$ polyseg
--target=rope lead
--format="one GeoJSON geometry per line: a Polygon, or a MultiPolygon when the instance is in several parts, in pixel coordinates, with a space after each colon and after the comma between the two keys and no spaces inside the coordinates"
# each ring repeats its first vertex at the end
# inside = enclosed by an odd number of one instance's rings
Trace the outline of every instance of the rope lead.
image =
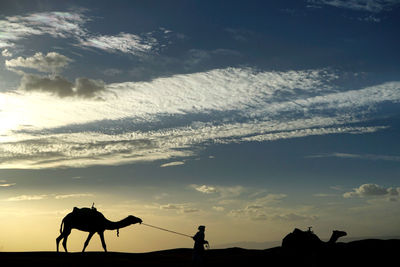
{"type": "Polygon", "coordinates": [[[192,236],[185,234],[174,231],[159,227],[144,223],[140,223],[143,225],[147,226],[161,230],[172,233],[184,236],[191,238],[192,238],[192,236]]]}

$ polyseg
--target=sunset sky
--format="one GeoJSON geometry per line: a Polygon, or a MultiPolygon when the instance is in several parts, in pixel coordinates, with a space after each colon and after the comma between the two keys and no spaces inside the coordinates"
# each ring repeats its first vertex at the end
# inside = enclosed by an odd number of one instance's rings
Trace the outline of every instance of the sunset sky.
{"type": "MultiPolygon", "coordinates": [[[[198,224],[206,225],[206,237],[212,246],[238,242],[260,242],[280,240],[295,227],[305,229],[310,225],[321,238],[327,238],[334,229],[345,230],[350,237],[375,236],[400,236],[400,0],[208,1],[0,1],[0,251],[53,251],[62,218],[75,207],[90,207],[93,203],[109,220],[120,220],[130,214],[140,217],[146,223],[191,235],[196,233],[198,224]]],[[[114,230],[105,233],[109,251],[139,252],[193,246],[191,239],[140,225],[120,229],[120,238],[114,230]]],[[[80,251],[87,234],[74,230],[68,242],[69,251],[80,251]]],[[[102,250],[98,236],[94,236],[87,250],[102,250]]]]}

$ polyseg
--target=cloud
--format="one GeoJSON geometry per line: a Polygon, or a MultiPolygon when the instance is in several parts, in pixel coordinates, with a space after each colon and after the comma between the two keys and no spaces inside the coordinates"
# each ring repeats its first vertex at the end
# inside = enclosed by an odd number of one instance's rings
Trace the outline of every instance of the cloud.
{"type": "MultiPolygon", "coordinates": [[[[42,168],[62,166],[87,166],[99,164],[123,164],[141,161],[168,160],[196,155],[199,148],[217,143],[222,144],[248,142],[263,142],[317,135],[340,134],[365,134],[385,130],[389,126],[376,124],[383,105],[400,103],[400,82],[391,82],[350,90],[331,84],[342,74],[323,70],[292,71],[282,72],[261,72],[246,68],[226,68],[197,73],[158,78],[148,82],[129,82],[108,84],[88,79],[78,79],[73,83],[60,76],[48,77],[25,73],[18,93],[0,93],[1,110],[0,118],[3,122],[0,132],[3,136],[0,145],[0,167],[12,166],[16,168],[42,168]],[[25,94],[27,90],[48,92],[62,97],[56,98],[43,94],[25,94]],[[105,101],[85,101],[90,96],[99,96],[105,101]]],[[[219,190],[219,195],[228,192],[219,190]]]]}
{"type": "Polygon", "coordinates": [[[161,194],[154,196],[154,199],[159,200],[167,197],[170,195],[167,193],[161,193],[161,194]]]}
{"type": "Polygon", "coordinates": [[[159,49],[161,45],[153,35],[160,34],[162,39],[167,39],[171,35],[171,31],[162,30],[140,34],[136,34],[121,32],[114,35],[103,35],[90,32],[85,26],[87,22],[93,20],[83,10],[72,12],[48,12],[34,13],[23,16],[10,16],[0,20],[0,27],[4,32],[0,37],[0,48],[11,47],[15,45],[19,40],[34,36],[49,35],[55,38],[71,38],[76,41],[75,46],[86,48],[95,48],[112,53],[119,52],[140,56],[159,49]]]}
{"type": "Polygon", "coordinates": [[[313,196],[318,197],[324,198],[327,197],[331,197],[338,196],[334,194],[320,193],[316,193],[318,194],[313,194],[313,196]]]}
{"type": "Polygon", "coordinates": [[[2,52],[2,56],[5,57],[12,57],[13,55],[8,49],[4,49],[2,52]]]}
{"type": "Polygon", "coordinates": [[[187,204],[172,204],[168,203],[170,204],[160,205],[159,207],[160,209],[165,210],[174,210],[178,212],[179,213],[192,213],[199,212],[200,210],[200,209],[192,207],[191,207],[187,204]]]}
{"type": "Polygon", "coordinates": [[[9,183],[1,182],[0,185],[0,187],[10,187],[16,185],[16,183],[9,183]]]}
{"type": "Polygon", "coordinates": [[[309,3],[319,5],[327,5],[339,8],[349,9],[353,10],[364,11],[375,13],[379,13],[379,12],[391,10],[394,6],[399,5],[399,1],[395,0],[308,0],[309,3]]]}
{"type": "MultiPolygon", "coordinates": [[[[256,221],[272,221],[291,222],[295,221],[310,222],[317,220],[318,218],[312,210],[313,208],[309,206],[298,206],[291,208],[285,208],[283,202],[287,195],[285,194],[275,194],[271,193],[260,197],[253,198],[249,196],[241,198],[241,201],[236,203],[235,208],[229,211],[228,215],[233,217],[256,221]]],[[[256,196],[260,194],[252,194],[256,196]]]]}
{"type": "Polygon", "coordinates": [[[182,161],[174,161],[176,162],[171,162],[165,163],[159,166],[162,167],[164,167],[177,166],[186,164],[182,161]]]}
{"type": "Polygon", "coordinates": [[[297,221],[313,221],[318,220],[318,216],[314,215],[305,215],[294,213],[288,213],[286,214],[279,214],[272,216],[272,220],[277,220],[290,222],[297,221]]]}
{"type": "Polygon", "coordinates": [[[45,77],[37,75],[31,74],[25,74],[22,78],[19,90],[30,91],[49,92],[56,95],[60,97],[65,97],[74,95],[73,87],[73,83],[60,76],[56,76],[52,78],[50,77],[45,77]]]}
{"type": "Polygon", "coordinates": [[[147,37],[142,37],[138,35],[127,33],[120,33],[117,35],[100,35],[88,37],[80,41],[80,46],[88,47],[92,47],[110,52],[120,52],[127,53],[135,55],[151,51],[157,44],[157,40],[153,37],[145,36],[147,37]]]}
{"type": "Polygon", "coordinates": [[[171,204],[165,204],[167,205],[162,205],[161,204],[160,209],[172,210],[170,209],[174,210],[178,210],[182,208],[182,206],[181,205],[171,204]]]}
{"type": "Polygon", "coordinates": [[[221,212],[225,210],[225,208],[221,206],[213,206],[212,209],[216,211],[221,212]]]}
{"type": "Polygon", "coordinates": [[[307,156],[310,158],[317,158],[334,157],[348,159],[360,159],[364,160],[383,161],[391,161],[400,162],[400,156],[392,155],[386,155],[366,154],[361,154],[343,153],[337,152],[335,153],[326,154],[322,154],[307,156]]]}
{"type": "Polygon", "coordinates": [[[50,35],[56,38],[64,38],[80,36],[85,36],[87,31],[83,28],[83,24],[90,19],[82,13],[78,12],[43,12],[41,13],[35,13],[24,16],[15,16],[5,17],[5,19],[0,20],[0,28],[3,29],[3,33],[0,37],[0,48],[14,46],[16,41],[34,35],[50,35]]]}
{"type": "Polygon", "coordinates": [[[87,98],[92,98],[96,96],[96,94],[104,90],[105,86],[104,82],[100,80],[94,80],[83,77],[76,79],[74,84],[61,76],[48,77],[31,74],[24,74],[21,80],[19,90],[31,92],[47,92],[55,95],[59,97],[71,97],[73,96],[87,98]]]}
{"type": "Polygon", "coordinates": [[[9,69],[14,70],[19,67],[34,69],[43,72],[53,73],[49,76],[42,76],[28,73],[18,70],[16,72],[22,75],[22,77],[19,89],[23,91],[49,92],[59,97],[69,97],[74,96],[84,98],[92,98],[98,95],[97,93],[105,90],[105,83],[101,80],[95,80],[84,77],[75,78],[75,82],[70,81],[56,73],[60,72],[64,68],[69,64],[72,60],[65,56],[55,52],[50,52],[45,55],[39,52],[34,55],[35,56],[25,58],[21,57],[15,58],[17,59],[6,60],[5,64],[9,69]]]}
{"type": "Polygon", "coordinates": [[[74,93],[77,97],[78,96],[86,98],[90,98],[95,97],[97,93],[102,91],[105,90],[105,83],[101,80],[95,80],[83,77],[82,77],[75,79],[74,93]]]}
{"type": "Polygon", "coordinates": [[[267,194],[266,196],[259,198],[253,201],[253,205],[256,206],[266,206],[268,205],[280,203],[281,201],[287,197],[287,195],[285,194],[267,194]]]}
{"type": "Polygon", "coordinates": [[[255,135],[250,137],[246,137],[242,138],[242,141],[255,141],[259,142],[293,138],[298,138],[308,136],[313,136],[331,134],[347,133],[352,134],[356,134],[371,133],[388,128],[384,126],[379,126],[377,127],[341,127],[321,128],[317,128],[303,129],[291,131],[283,131],[278,134],[277,133],[269,134],[255,135]]]}
{"type": "Polygon", "coordinates": [[[274,209],[265,210],[261,209],[256,209],[247,208],[243,209],[239,209],[231,210],[228,215],[239,218],[242,218],[255,221],[269,221],[298,222],[312,222],[319,219],[317,215],[304,214],[288,211],[283,211],[279,209],[274,210],[274,209]]]}
{"type": "Polygon", "coordinates": [[[5,65],[9,68],[17,68],[21,67],[34,69],[42,72],[57,73],[62,69],[66,67],[66,66],[73,60],[69,58],[56,52],[50,52],[45,55],[43,55],[40,51],[31,57],[23,58],[24,57],[19,57],[15,59],[7,60],[5,61],[5,65]]]}
{"type": "Polygon", "coordinates": [[[195,213],[200,211],[200,209],[194,208],[183,208],[183,213],[195,213]]]}
{"type": "Polygon", "coordinates": [[[6,201],[25,201],[36,200],[40,200],[44,199],[48,197],[47,195],[19,195],[21,196],[11,197],[6,199],[6,201]]]}
{"type": "Polygon", "coordinates": [[[364,184],[356,188],[353,189],[355,190],[348,192],[344,193],[343,196],[345,198],[362,197],[360,198],[369,197],[389,197],[390,200],[394,200],[397,199],[400,193],[400,187],[394,188],[393,187],[387,188],[380,186],[376,184],[364,184]]]}
{"type": "Polygon", "coordinates": [[[217,188],[213,186],[201,185],[202,186],[195,185],[191,185],[191,187],[192,187],[197,191],[202,193],[209,194],[218,192],[217,188]]]}
{"type": "Polygon", "coordinates": [[[93,194],[85,193],[82,193],[78,194],[71,194],[57,195],[56,194],[55,199],[62,199],[73,198],[90,197],[94,197],[94,195],[93,194]]]}
{"type": "Polygon", "coordinates": [[[223,199],[225,200],[237,197],[244,193],[247,189],[242,186],[238,185],[239,186],[219,186],[203,185],[199,185],[193,184],[189,186],[193,189],[204,194],[216,194],[218,195],[217,199],[221,201],[223,199]]]}

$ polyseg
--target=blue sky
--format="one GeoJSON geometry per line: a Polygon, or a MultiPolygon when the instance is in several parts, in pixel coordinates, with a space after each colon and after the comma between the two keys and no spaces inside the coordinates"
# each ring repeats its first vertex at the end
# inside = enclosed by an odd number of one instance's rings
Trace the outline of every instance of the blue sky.
{"type": "MultiPolygon", "coordinates": [[[[399,37],[398,33],[400,2],[393,0],[310,0],[299,1],[112,1],[0,1],[0,34],[0,194],[1,216],[6,224],[14,227],[0,242],[4,250],[51,250],[54,242],[46,239],[36,246],[11,239],[18,218],[24,218],[38,225],[38,232],[51,240],[57,234],[59,221],[74,206],[89,206],[94,202],[115,220],[132,212],[146,221],[177,230],[194,231],[199,223],[208,225],[208,235],[217,243],[278,240],[295,227],[304,228],[312,224],[320,236],[329,236],[331,229],[342,228],[353,236],[396,235],[400,224],[399,201],[400,148],[398,143],[400,123],[399,37]]],[[[149,240],[143,245],[111,239],[115,248],[125,251],[143,251],[191,245],[190,241],[146,231],[142,227],[128,233],[149,240]]],[[[70,245],[79,250],[80,240],[70,245]]]]}

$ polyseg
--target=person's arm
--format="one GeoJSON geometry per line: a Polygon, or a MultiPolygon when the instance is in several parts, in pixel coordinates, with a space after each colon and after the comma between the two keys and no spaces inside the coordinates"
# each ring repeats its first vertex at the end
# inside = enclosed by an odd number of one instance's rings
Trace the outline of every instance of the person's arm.
{"type": "Polygon", "coordinates": [[[197,233],[191,238],[195,241],[197,241],[199,237],[198,233],[197,233]]]}

